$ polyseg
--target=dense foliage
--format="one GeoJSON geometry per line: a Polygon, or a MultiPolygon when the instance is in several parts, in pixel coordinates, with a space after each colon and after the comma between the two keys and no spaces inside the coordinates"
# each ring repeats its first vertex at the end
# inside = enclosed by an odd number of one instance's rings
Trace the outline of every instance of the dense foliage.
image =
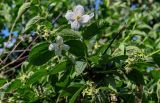
{"type": "Polygon", "coordinates": [[[160,102],[160,5],[159,0],[155,1],[151,0],[1,0],[0,3],[0,64],[0,99],[2,103],[62,103],[156,103],[160,102]],[[84,6],[85,13],[81,12],[84,6]],[[75,9],[79,7],[81,9],[75,9]]]}

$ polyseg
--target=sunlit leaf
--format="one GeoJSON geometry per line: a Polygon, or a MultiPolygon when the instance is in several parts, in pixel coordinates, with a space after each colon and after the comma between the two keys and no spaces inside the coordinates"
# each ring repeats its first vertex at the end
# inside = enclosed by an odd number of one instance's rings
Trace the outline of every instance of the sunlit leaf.
{"type": "Polygon", "coordinates": [[[36,17],[31,18],[26,25],[24,31],[22,32],[26,32],[28,30],[39,21],[42,19],[43,19],[43,18],[39,16],[34,16],[36,17]]]}
{"type": "Polygon", "coordinates": [[[26,2],[28,3],[24,3],[19,9],[18,13],[17,18],[20,18],[22,14],[23,14],[30,8],[31,4],[31,2],[26,2]]]}

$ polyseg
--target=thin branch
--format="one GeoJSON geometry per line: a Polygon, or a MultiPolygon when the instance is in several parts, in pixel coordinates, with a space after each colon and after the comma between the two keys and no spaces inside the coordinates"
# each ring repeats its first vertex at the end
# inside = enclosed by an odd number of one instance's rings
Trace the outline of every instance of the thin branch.
{"type": "MultiPolygon", "coordinates": [[[[22,62],[17,65],[11,68],[16,68],[20,66],[23,62],[22,62]]],[[[20,59],[18,60],[23,60],[27,58],[27,56],[26,56],[24,57],[23,57],[20,59]]]]}
{"type": "Polygon", "coordinates": [[[58,16],[53,20],[52,21],[52,25],[56,23],[57,20],[61,17],[63,13],[61,11],[58,16]]]}
{"type": "Polygon", "coordinates": [[[19,57],[18,56],[17,61],[23,54],[24,56],[24,54],[26,51],[26,49],[27,51],[38,38],[38,35],[32,42],[25,50],[25,51],[23,51],[19,57]]]}
{"type": "MultiPolygon", "coordinates": [[[[30,51],[30,49],[26,50],[15,50],[11,53],[16,53],[26,51],[30,51]]],[[[4,54],[8,54],[10,52],[4,52],[4,54]]]]}
{"type": "Polygon", "coordinates": [[[23,60],[27,58],[27,56],[20,58],[17,60],[17,59],[7,64],[0,69],[1,70],[3,70],[10,65],[18,61],[19,61],[23,60]]]}
{"type": "Polygon", "coordinates": [[[21,42],[20,40],[14,47],[12,50],[6,57],[3,61],[3,63],[5,63],[10,55],[12,54],[17,47],[21,42]]]}
{"type": "MultiPolygon", "coordinates": [[[[9,34],[9,38],[8,40],[9,42],[12,38],[12,35],[11,35],[16,24],[19,18],[18,16],[17,16],[12,26],[9,34]]],[[[27,2],[29,0],[24,1],[27,2]]]]}
{"type": "Polygon", "coordinates": [[[11,35],[15,26],[16,22],[17,22],[17,18],[16,18],[12,26],[9,34],[9,38],[8,40],[9,42],[12,38],[12,35],[11,35]]]}
{"type": "Polygon", "coordinates": [[[11,62],[3,66],[0,70],[3,70],[4,69],[11,64],[15,63],[15,62],[21,58],[21,56],[23,56],[27,49],[28,50],[31,46],[38,38],[38,35],[32,42],[25,50],[25,51],[22,52],[18,57],[18,58],[11,62]]]}
{"type": "Polygon", "coordinates": [[[106,74],[110,73],[117,72],[117,70],[111,70],[107,71],[94,71],[94,73],[99,74],[106,74]]]}
{"type": "Polygon", "coordinates": [[[110,43],[107,48],[104,52],[103,55],[105,55],[108,50],[111,46],[115,40],[126,28],[125,24],[114,37],[110,43]]]}
{"type": "Polygon", "coordinates": [[[159,49],[155,51],[146,56],[147,57],[153,56],[155,54],[160,52],[160,49],[159,49]]]}

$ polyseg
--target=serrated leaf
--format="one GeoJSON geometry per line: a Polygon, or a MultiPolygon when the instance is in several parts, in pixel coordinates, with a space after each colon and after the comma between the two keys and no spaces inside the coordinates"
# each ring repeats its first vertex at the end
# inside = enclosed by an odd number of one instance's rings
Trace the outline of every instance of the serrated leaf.
{"type": "Polygon", "coordinates": [[[34,65],[38,66],[42,65],[48,61],[53,57],[54,53],[54,52],[48,50],[49,44],[50,43],[45,42],[41,42],[43,43],[40,43],[33,47],[29,54],[29,62],[34,65]]]}
{"type": "Polygon", "coordinates": [[[34,16],[36,17],[31,18],[26,25],[25,29],[24,29],[23,33],[30,29],[32,26],[42,19],[42,17],[38,16],[34,16]]]}
{"type": "Polygon", "coordinates": [[[30,8],[31,2],[26,2],[28,3],[24,3],[19,9],[17,18],[18,20],[21,16],[23,14],[30,8]]]}

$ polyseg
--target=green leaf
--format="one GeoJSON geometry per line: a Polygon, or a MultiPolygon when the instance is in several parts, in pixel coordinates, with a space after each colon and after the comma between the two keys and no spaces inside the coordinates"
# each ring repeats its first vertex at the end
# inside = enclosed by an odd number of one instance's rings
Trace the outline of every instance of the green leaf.
{"type": "Polygon", "coordinates": [[[142,84],[143,86],[145,84],[142,72],[138,71],[140,70],[134,69],[130,71],[127,75],[127,76],[130,80],[134,82],[138,85],[142,84]]]}
{"type": "Polygon", "coordinates": [[[50,43],[45,42],[41,42],[43,43],[40,43],[33,47],[30,53],[29,54],[29,62],[34,65],[38,66],[42,65],[48,61],[50,61],[48,60],[52,58],[54,53],[53,52],[48,50],[49,44],[50,43]]]}
{"type": "Polygon", "coordinates": [[[134,30],[130,32],[134,35],[148,36],[147,35],[145,32],[137,30],[134,30]]]}
{"type": "Polygon", "coordinates": [[[94,56],[91,56],[87,59],[90,61],[96,64],[98,64],[101,58],[99,56],[95,55],[92,55],[94,56]]]}
{"type": "Polygon", "coordinates": [[[142,52],[142,51],[139,47],[135,46],[129,46],[125,47],[126,51],[125,50],[126,54],[126,55],[130,55],[132,53],[142,52]]]}
{"type": "Polygon", "coordinates": [[[41,69],[37,71],[32,75],[30,77],[27,81],[26,84],[29,84],[27,85],[32,84],[36,82],[42,78],[43,77],[48,75],[48,74],[47,70],[43,69],[41,69]]]}
{"type": "Polygon", "coordinates": [[[86,45],[82,42],[78,40],[71,40],[64,43],[70,46],[69,52],[73,54],[78,57],[84,57],[87,53],[87,49],[86,45]]]}
{"type": "Polygon", "coordinates": [[[73,84],[69,86],[62,91],[60,95],[63,96],[73,96],[76,91],[82,86],[83,86],[83,84],[75,83],[73,83],[73,84]]]}
{"type": "Polygon", "coordinates": [[[57,79],[59,79],[58,82],[57,82],[55,87],[56,91],[57,91],[61,90],[65,88],[70,84],[71,80],[71,75],[73,74],[74,70],[72,63],[69,61],[67,61],[67,66],[66,64],[65,71],[64,69],[62,73],[59,73],[62,75],[57,79]],[[67,68],[66,69],[66,67],[67,67],[67,68]]]}
{"type": "Polygon", "coordinates": [[[125,101],[128,101],[128,103],[135,103],[135,95],[133,93],[129,94],[130,93],[124,94],[126,93],[122,94],[121,93],[121,97],[123,97],[125,101]]]}
{"type": "Polygon", "coordinates": [[[84,85],[79,88],[79,89],[72,97],[69,101],[69,103],[75,103],[75,101],[80,94],[81,92],[85,87],[84,85]]]}
{"type": "Polygon", "coordinates": [[[17,18],[18,20],[21,16],[22,15],[30,8],[31,2],[26,2],[28,3],[25,3],[20,7],[18,13],[17,18]]]}
{"type": "Polygon", "coordinates": [[[147,103],[156,103],[156,101],[151,100],[147,103]]]}
{"type": "Polygon", "coordinates": [[[108,46],[108,44],[105,44],[103,45],[97,49],[96,53],[94,54],[98,55],[102,55],[104,53],[108,46]]]}
{"type": "Polygon", "coordinates": [[[94,36],[100,33],[101,33],[104,28],[108,27],[108,23],[104,20],[99,20],[101,21],[96,21],[92,23],[92,24],[87,27],[85,27],[82,33],[83,38],[86,39],[90,39],[94,36]]]}
{"type": "Polygon", "coordinates": [[[66,76],[66,78],[61,79],[58,83],[57,81],[55,88],[57,89],[54,91],[58,91],[62,89],[66,88],[69,83],[70,78],[68,77],[70,76],[66,76]]]}
{"type": "Polygon", "coordinates": [[[19,88],[23,85],[22,84],[21,80],[17,79],[13,81],[8,87],[5,92],[10,92],[19,88]]]}
{"type": "Polygon", "coordinates": [[[121,63],[121,61],[125,61],[128,57],[127,55],[121,55],[113,57],[108,61],[113,61],[117,63],[121,63]]]}
{"type": "Polygon", "coordinates": [[[160,58],[160,54],[157,53],[152,56],[152,57],[155,63],[159,66],[160,66],[160,61],[159,63],[160,58]]]}
{"type": "Polygon", "coordinates": [[[24,29],[23,33],[30,29],[32,26],[42,19],[42,17],[38,16],[34,16],[36,17],[31,18],[27,24],[26,25],[25,29],[24,29]]]}
{"type": "Polygon", "coordinates": [[[82,74],[85,69],[87,65],[87,63],[82,61],[77,61],[75,65],[75,69],[78,76],[79,74],[80,76],[81,72],[82,74]]]}
{"type": "Polygon", "coordinates": [[[160,71],[158,70],[153,70],[150,72],[152,77],[157,81],[160,79],[160,71]]]}
{"type": "Polygon", "coordinates": [[[160,27],[160,23],[158,23],[154,25],[153,30],[158,30],[160,27]]]}
{"type": "Polygon", "coordinates": [[[2,78],[0,78],[0,87],[4,85],[4,82],[5,84],[7,80],[2,78]]]}
{"type": "Polygon", "coordinates": [[[137,28],[142,29],[146,29],[151,30],[152,29],[149,25],[145,24],[140,24],[142,25],[138,25],[137,28]]]}
{"type": "Polygon", "coordinates": [[[61,35],[59,36],[64,37],[62,38],[66,41],[71,40],[80,39],[80,33],[76,31],[74,31],[70,29],[62,29],[61,31],[56,34],[57,35],[61,35]]]}
{"type": "Polygon", "coordinates": [[[50,71],[51,74],[55,74],[62,71],[66,69],[67,62],[62,62],[58,64],[52,69],[50,71]]]}

